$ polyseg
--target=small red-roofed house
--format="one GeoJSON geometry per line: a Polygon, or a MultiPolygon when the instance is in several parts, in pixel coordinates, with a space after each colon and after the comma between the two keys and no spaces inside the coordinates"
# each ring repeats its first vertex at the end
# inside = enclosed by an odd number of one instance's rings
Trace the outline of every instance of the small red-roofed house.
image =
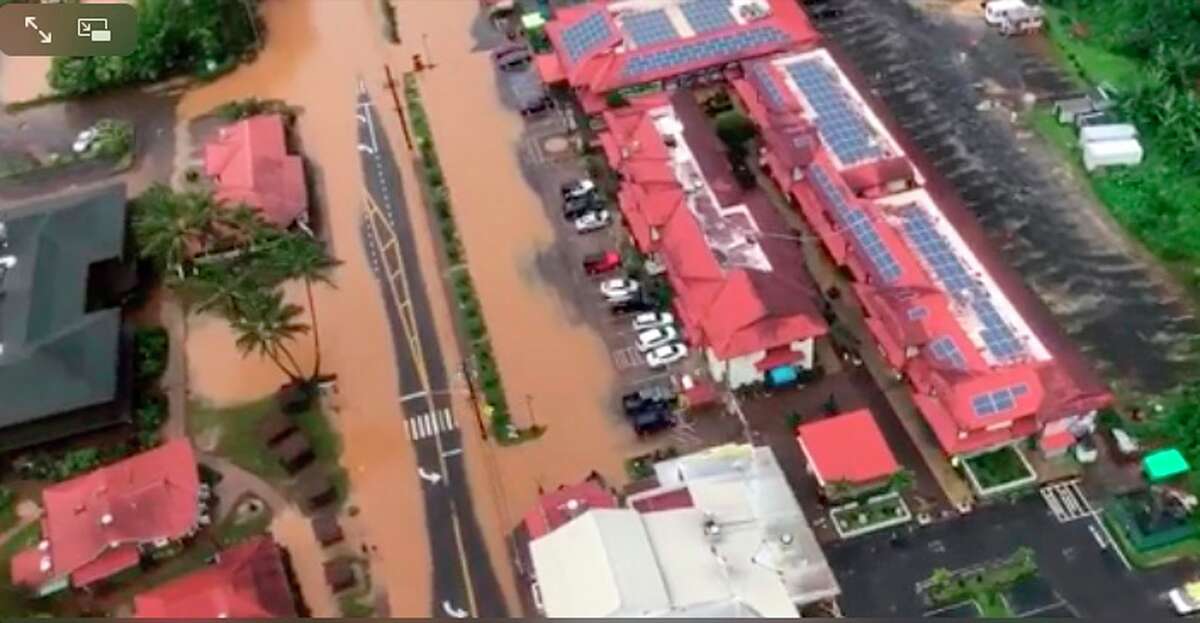
{"type": "Polygon", "coordinates": [[[266,222],[281,227],[288,227],[298,220],[305,220],[308,208],[308,197],[302,158],[288,153],[283,116],[276,114],[252,116],[220,129],[216,138],[204,146],[205,173],[216,181],[216,198],[229,206],[243,204],[257,211],[266,222]]]}
{"type": "Polygon", "coordinates": [[[801,425],[797,429],[797,440],[808,464],[808,471],[813,474],[821,488],[832,497],[879,488],[901,469],[869,410],[861,409],[855,411],[801,425]],[[846,491],[830,491],[839,487],[845,487],[846,491]]]}
{"type": "Polygon", "coordinates": [[[259,536],[218,553],[215,564],[137,595],[134,599],[135,618],[209,620],[225,618],[240,619],[292,618],[298,615],[280,549],[269,536],[259,536]]]}
{"type": "Polygon", "coordinates": [[[137,565],[142,553],[165,547],[195,533],[201,509],[198,470],[193,450],[188,440],[173,440],[153,449],[45,489],[43,495],[42,541],[35,547],[19,553],[11,560],[11,581],[43,595],[69,587],[81,588],[137,565]]]}

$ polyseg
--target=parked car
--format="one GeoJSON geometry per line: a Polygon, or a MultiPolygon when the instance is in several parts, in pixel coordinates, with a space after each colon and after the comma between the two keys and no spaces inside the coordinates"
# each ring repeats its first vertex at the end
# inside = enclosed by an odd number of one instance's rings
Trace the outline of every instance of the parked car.
{"type": "Polygon", "coordinates": [[[611,222],[611,214],[607,209],[586,212],[575,219],[574,224],[577,233],[583,234],[598,231],[608,226],[611,222]]]}
{"type": "Polygon", "coordinates": [[[76,139],[73,143],[72,148],[73,152],[77,154],[82,154],[90,150],[98,135],[98,131],[94,128],[89,128],[82,131],[78,134],[76,139]]]}
{"type": "Polygon", "coordinates": [[[635,317],[632,322],[632,327],[634,331],[642,331],[655,328],[673,325],[674,321],[673,315],[668,312],[650,312],[640,314],[635,317]]]}
{"type": "Polygon", "coordinates": [[[528,48],[522,44],[510,44],[492,51],[492,58],[497,67],[503,71],[517,71],[526,68],[532,60],[532,56],[528,48]]]}
{"type": "Polygon", "coordinates": [[[591,275],[597,275],[607,273],[617,269],[621,266],[622,262],[620,255],[616,250],[607,250],[602,252],[588,255],[583,258],[583,268],[586,274],[591,275]]]}
{"type": "Polygon", "coordinates": [[[633,427],[635,433],[639,436],[644,436],[668,429],[674,426],[676,423],[674,416],[669,410],[663,409],[657,410],[643,411],[630,416],[630,421],[633,427]]]}
{"type": "Polygon", "coordinates": [[[627,415],[661,406],[670,407],[674,405],[676,394],[673,389],[666,385],[654,385],[636,391],[627,393],[622,396],[622,409],[627,415]]]}
{"type": "Polygon", "coordinates": [[[599,287],[601,293],[611,302],[619,302],[632,299],[640,290],[640,284],[636,281],[626,278],[614,278],[602,282],[599,287]]]}
{"type": "Polygon", "coordinates": [[[580,178],[562,184],[560,188],[561,196],[565,200],[580,198],[594,194],[596,189],[594,182],[590,179],[586,178],[580,178]]]}
{"type": "Polygon", "coordinates": [[[538,114],[545,111],[551,107],[551,99],[547,96],[543,96],[529,100],[521,105],[520,112],[521,116],[530,116],[538,114]]]}
{"type": "Polygon", "coordinates": [[[677,362],[686,357],[688,350],[686,346],[678,342],[674,342],[658,347],[651,351],[645,354],[647,365],[652,368],[661,368],[677,362]]]}
{"type": "Polygon", "coordinates": [[[637,334],[636,342],[636,346],[640,352],[646,352],[651,351],[659,347],[678,341],[679,335],[673,325],[645,330],[637,334]]]}
{"type": "Polygon", "coordinates": [[[578,218],[587,212],[605,209],[604,203],[596,194],[592,193],[564,199],[563,206],[563,213],[565,219],[572,220],[578,218]]]}
{"type": "Polygon", "coordinates": [[[655,309],[654,304],[640,297],[622,301],[614,301],[610,308],[610,312],[615,316],[619,316],[648,311],[655,309]]]}

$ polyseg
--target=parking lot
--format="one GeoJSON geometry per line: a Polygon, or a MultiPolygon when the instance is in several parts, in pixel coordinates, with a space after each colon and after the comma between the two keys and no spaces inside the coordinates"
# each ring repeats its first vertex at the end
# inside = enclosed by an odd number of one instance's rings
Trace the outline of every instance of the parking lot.
{"type": "MultiPolygon", "coordinates": [[[[680,362],[652,369],[636,344],[637,332],[632,328],[633,313],[615,316],[600,287],[603,281],[626,277],[620,268],[602,274],[590,275],[584,270],[584,259],[608,251],[621,252],[626,236],[616,204],[604,205],[611,217],[610,224],[596,231],[578,234],[572,220],[564,217],[562,187],[566,182],[587,178],[585,165],[570,135],[570,122],[562,110],[552,106],[541,112],[525,116],[525,128],[517,146],[522,169],[528,183],[542,199],[542,209],[555,234],[554,242],[539,251],[529,278],[550,287],[557,303],[573,324],[588,326],[602,339],[616,378],[616,388],[609,401],[607,411],[615,418],[622,418],[621,394],[670,382],[672,377],[695,370],[700,356],[695,350],[680,362]]],[[[500,73],[502,96],[513,109],[537,97],[531,86],[530,70],[500,73]]],[[[672,430],[645,439],[651,445],[671,445],[681,450],[699,447],[703,442],[685,417],[672,430]]]]}
{"type": "Polygon", "coordinates": [[[1026,616],[1051,616],[1069,612],[1082,617],[1152,617],[1173,615],[1165,594],[1191,577],[1195,566],[1180,563],[1145,571],[1131,571],[1098,532],[1092,519],[1066,520],[1040,495],[1023,497],[1018,503],[981,508],[966,516],[900,532],[895,539],[889,531],[827,545],[826,552],[844,593],[841,602],[846,616],[952,616],[948,613],[932,613],[917,590],[936,568],[961,569],[1012,555],[1020,546],[1033,548],[1040,575],[1050,590],[1050,595],[1034,599],[1036,591],[1028,591],[1021,609],[1026,616]]]}

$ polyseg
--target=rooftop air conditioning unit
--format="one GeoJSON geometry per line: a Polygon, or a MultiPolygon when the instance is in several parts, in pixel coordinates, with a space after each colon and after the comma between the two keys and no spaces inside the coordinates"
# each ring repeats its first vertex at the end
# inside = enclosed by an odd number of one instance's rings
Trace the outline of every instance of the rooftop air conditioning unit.
{"type": "Polygon", "coordinates": [[[18,261],[16,256],[12,255],[7,255],[3,256],[0,256],[0,269],[8,270],[14,268],[18,261]]]}
{"type": "Polygon", "coordinates": [[[769,7],[761,0],[745,0],[736,3],[739,15],[744,19],[749,20],[756,20],[767,16],[770,12],[769,7]]]}

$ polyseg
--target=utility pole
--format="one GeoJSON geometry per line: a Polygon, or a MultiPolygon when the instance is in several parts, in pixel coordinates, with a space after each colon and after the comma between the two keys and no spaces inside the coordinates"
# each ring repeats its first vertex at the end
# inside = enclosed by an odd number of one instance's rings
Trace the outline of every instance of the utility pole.
{"type": "Polygon", "coordinates": [[[428,33],[422,33],[422,38],[423,48],[425,55],[425,60],[427,64],[430,68],[434,68],[435,66],[434,60],[432,58],[431,51],[429,46],[429,42],[428,33]]]}
{"type": "Polygon", "coordinates": [[[537,424],[533,408],[533,398],[531,394],[525,394],[525,399],[527,408],[529,415],[531,428],[536,428],[537,424]]]}
{"type": "Polygon", "coordinates": [[[384,66],[387,79],[385,86],[390,90],[393,100],[395,109],[399,117],[406,146],[409,151],[413,150],[413,145],[404,110],[398,95],[397,84],[394,78],[389,65],[385,64],[384,66]]]}
{"type": "Polygon", "coordinates": [[[472,407],[481,435],[481,439],[485,441],[488,439],[487,428],[484,423],[480,410],[475,387],[472,378],[468,363],[464,360],[461,365],[461,370],[468,387],[469,396],[472,407]]]}

